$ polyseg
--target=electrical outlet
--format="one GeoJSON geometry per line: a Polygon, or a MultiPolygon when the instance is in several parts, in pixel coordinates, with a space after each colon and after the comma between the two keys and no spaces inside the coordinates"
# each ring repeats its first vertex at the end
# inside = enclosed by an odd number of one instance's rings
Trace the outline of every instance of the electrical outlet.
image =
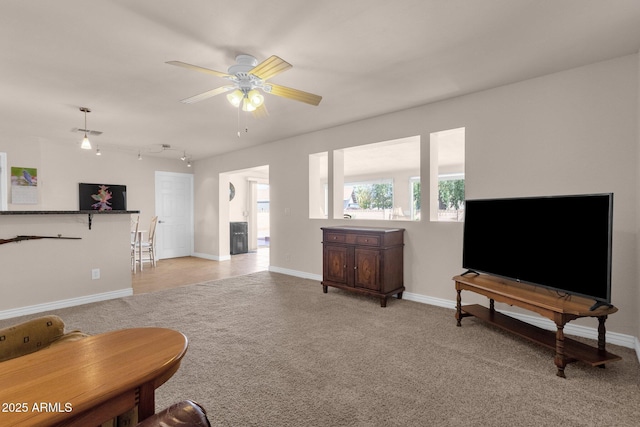
{"type": "Polygon", "coordinates": [[[100,279],[100,269],[98,268],[94,269],[93,268],[91,272],[92,280],[100,279]]]}

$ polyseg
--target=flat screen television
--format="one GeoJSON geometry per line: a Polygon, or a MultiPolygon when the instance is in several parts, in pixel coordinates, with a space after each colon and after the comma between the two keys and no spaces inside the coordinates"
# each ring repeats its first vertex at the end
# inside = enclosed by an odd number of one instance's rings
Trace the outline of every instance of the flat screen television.
{"type": "Polygon", "coordinates": [[[126,185],[99,184],[85,183],[79,183],[79,210],[86,210],[108,211],[113,210],[126,210],[127,205],[126,194],[126,185]]]}
{"type": "Polygon", "coordinates": [[[465,216],[463,246],[463,268],[469,273],[484,273],[555,290],[561,296],[575,294],[595,300],[594,310],[598,305],[611,305],[612,222],[613,216],[613,193],[601,194],[471,200],[465,201],[465,216]]]}

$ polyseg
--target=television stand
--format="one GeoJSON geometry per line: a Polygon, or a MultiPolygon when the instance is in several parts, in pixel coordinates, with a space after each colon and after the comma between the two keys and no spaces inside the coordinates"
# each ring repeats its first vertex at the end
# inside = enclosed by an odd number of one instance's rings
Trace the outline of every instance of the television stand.
{"type": "Polygon", "coordinates": [[[607,352],[605,348],[605,322],[608,315],[615,313],[618,309],[610,304],[593,308],[593,300],[573,295],[569,298],[561,298],[546,289],[482,274],[473,277],[458,275],[453,278],[457,292],[456,313],[457,326],[461,326],[462,318],[471,316],[556,351],[554,361],[557,368],[557,375],[566,379],[565,370],[566,364],[578,361],[604,368],[605,363],[621,360],[619,356],[607,352]],[[598,348],[564,337],[564,326],[570,321],[582,317],[598,317],[598,348]],[[497,312],[493,306],[496,301],[523,308],[537,313],[553,321],[557,328],[556,332],[546,330],[497,312]],[[461,306],[461,290],[467,290],[489,297],[489,309],[478,304],[461,306]]]}

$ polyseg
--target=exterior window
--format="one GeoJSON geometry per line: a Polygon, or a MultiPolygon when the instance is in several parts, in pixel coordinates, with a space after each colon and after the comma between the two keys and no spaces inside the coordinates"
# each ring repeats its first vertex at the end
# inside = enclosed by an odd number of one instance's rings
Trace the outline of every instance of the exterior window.
{"type": "Polygon", "coordinates": [[[378,220],[390,219],[394,215],[393,208],[393,184],[391,180],[380,180],[376,181],[353,183],[347,183],[344,187],[344,197],[343,206],[345,218],[371,219],[378,220]]]}
{"type": "Polygon", "coordinates": [[[464,221],[465,179],[465,127],[432,133],[430,137],[430,156],[431,160],[430,169],[431,186],[430,191],[430,221],[464,221]]]}
{"type": "Polygon", "coordinates": [[[411,220],[416,221],[420,221],[421,193],[420,177],[414,177],[410,179],[410,183],[411,205],[411,220]]]}

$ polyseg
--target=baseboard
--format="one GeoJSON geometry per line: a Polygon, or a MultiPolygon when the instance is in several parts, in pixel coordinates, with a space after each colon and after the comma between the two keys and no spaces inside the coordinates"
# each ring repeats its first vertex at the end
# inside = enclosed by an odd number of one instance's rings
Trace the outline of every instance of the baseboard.
{"type": "Polygon", "coordinates": [[[451,309],[456,309],[456,303],[449,300],[426,296],[419,294],[404,291],[403,294],[403,299],[417,302],[441,307],[451,309]]]}
{"type": "Polygon", "coordinates": [[[124,297],[133,295],[133,288],[127,288],[119,290],[63,300],[62,300],[39,304],[12,309],[0,311],[0,319],[6,319],[53,310],[102,301],[124,297]]]}
{"type": "Polygon", "coordinates": [[[322,281],[322,276],[310,273],[294,270],[284,268],[270,265],[268,270],[271,272],[279,273],[296,277],[318,281],[322,281]]]}
{"type": "Polygon", "coordinates": [[[192,256],[209,260],[218,261],[227,261],[231,259],[231,255],[222,256],[218,256],[202,253],[193,253],[192,256]]]}

